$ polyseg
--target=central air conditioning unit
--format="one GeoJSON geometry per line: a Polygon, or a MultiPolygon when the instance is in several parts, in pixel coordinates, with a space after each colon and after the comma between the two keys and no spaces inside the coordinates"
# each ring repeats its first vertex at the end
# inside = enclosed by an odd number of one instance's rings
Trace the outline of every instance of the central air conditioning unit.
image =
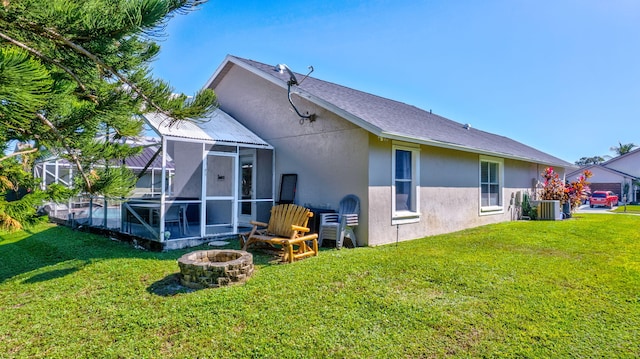
{"type": "Polygon", "coordinates": [[[563,220],[563,215],[561,209],[559,200],[541,200],[538,206],[538,219],[543,220],[563,220]]]}

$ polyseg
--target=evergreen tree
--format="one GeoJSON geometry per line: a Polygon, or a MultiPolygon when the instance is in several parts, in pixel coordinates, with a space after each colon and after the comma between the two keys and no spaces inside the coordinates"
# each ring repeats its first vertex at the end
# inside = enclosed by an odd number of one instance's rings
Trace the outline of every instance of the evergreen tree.
{"type": "Polygon", "coordinates": [[[586,166],[594,164],[595,165],[599,164],[605,161],[605,159],[601,156],[595,156],[591,157],[583,157],[574,163],[579,166],[586,166]]]}
{"type": "Polygon", "coordinates": [[[634,148],[638,146],[633,143],[623,144],[619,141],[619,146],[614,146],[609,149],[614,152],[618,155],[622,155],[627,153],[631,151],[634,148]]]}
{"type": "MultiPolygon", "coordinates": [[[[28,164],[44,150],[71,161],[76,167],[78,191],[103,195],[123,195],[133,186],[135,179],[126,169],[112,165],[140,151],[122,143],[121,139],[139,134],[142,128],[141,111],[158,111],[175,121],[197,118],[212,110],[217,102],[211,89],[200,91],[191,99],[184,95],[175,96],[168,84],[151,76],[149,66],[159,50],[156,40],[163,35],[164,27],[170,17],[192,11],[207,0],[3,0],[0,4],[0,143],[6,151],[9,143],[17,141],[30,145],[0,159],[0,178],[10,179],[6,170],[15,168],[17,158],[28,164]]],[[[4,199],[0,203],[0,223],[12,223],[7,215],[18,221],[20,216],[6,211],[7,203],[4,199]]],[[[4,180],[3,193],[13,188],[4,180]]],[[[22,171],[31,172],[28,167],[22,166],[22,171]]]]}

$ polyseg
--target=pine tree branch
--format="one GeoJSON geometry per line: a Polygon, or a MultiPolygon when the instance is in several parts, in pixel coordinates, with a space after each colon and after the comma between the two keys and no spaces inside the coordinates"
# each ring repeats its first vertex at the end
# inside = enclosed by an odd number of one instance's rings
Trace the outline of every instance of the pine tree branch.
{"type": "Polygon", "coordinates": [[[49,28],[43,28],[53,39],[62,43],[78,53],[85,56],[115,76],[121,81],[127,85],[147,103],[160,113],[165,115],[170,118],[174,118],[170,112],[165,110],[158,105],[148,96],[134,83],[127,78],[112,67],[107,64],[94,54],[84,48],[84,47],[69,40],[54,30],[49,28]]]}
{"type": "MultiPolygon", "coordinates": [[[[53,64],[62,70],[74,79],[83,92],[87,92],[86,86],[84,84],[76,74],[70,69],[58,61],[47,56],[37,50],[32,48],[21,42],[12,38],[4,33],[0,32],[0,37],[25,50],[35,56],[49,63],[53,64]]],[[[91,94],[87,96],[92,97],[91,94]]]]}
{"type": "Polygon", "coordinates": [[[92,185],[90,180],[85,172],[77,154],[73,150],[73,148],[69,146],[65,138],[60,133],[56,126],[47,118],[43,114],[37,113],[37,117],[48,127],[49,127],[60,142],[63,146],[75,164],[83,179],[87,187],[87,192],[91,193],[91,189],[92,185]]]}
{"type": "Polygon", "coordinates": [[[14,157],[20,155],[32,153],[37,152],[38,150],[37,148],[33,148],[31,149],[22,151],[14,152],[10,154],[3,156],[5,157],[0,158],[0,162],[1,162],[9,158],[14,157]]]}

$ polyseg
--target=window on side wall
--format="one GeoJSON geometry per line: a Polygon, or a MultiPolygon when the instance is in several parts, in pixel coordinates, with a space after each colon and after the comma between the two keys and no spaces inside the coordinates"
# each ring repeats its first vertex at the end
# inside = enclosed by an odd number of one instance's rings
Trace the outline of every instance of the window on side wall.
{"type": "Polygon", "coordinates": [[[502,159],[490,157],[482,156],[480,158],[480,208],[481,214],[489,214],[503,211],[503,171],[504,163],[502,159]]]}
{"type": "Polygon", "coordinates": [[[392,166],[393,180],[392,191],[393,195],[392,202],[392,209],[393,213],[392,224],[397,224],[415,222],[419,221],[419,164],[420,152],[418,147],[414,147],[394,144],[393,147],[393,153],[392,166]]]}

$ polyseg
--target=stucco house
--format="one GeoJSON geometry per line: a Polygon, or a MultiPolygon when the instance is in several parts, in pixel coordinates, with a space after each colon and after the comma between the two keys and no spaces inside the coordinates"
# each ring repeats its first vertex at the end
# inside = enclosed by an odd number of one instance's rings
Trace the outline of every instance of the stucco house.
{"type": "Polygon", "coordinates": [[[581,174],[585,169],[590,171],[594,174],[590,179],[590,187],[591,191],[602,190],[607,191],[611,191],[619,195],[621,201],[625,195],[628,202],[636,202],[640,201],[640,188],[635,184],[640,178],[640,147],[627,153],[613,158],[600,164],[583,167],[578,170],[568,173],[567,179],[571,180],[581,174]]]}
{"type": "MultiPolygon", "coordinates": [[[[274,64],[267,64],[228,55],[205,85],[216,92],[221,109],[274,148],[273,177],[263,179],[278,182],[283,174],[298,174],[295,202],[313,208],[337,208],[341,198],[348,194],[356,194],[361,200],[360,224],[356,229],[358,244],[373,246],[459,230],[481,225],[517,219],[519,197],[526,192],[532,192],[543,170],[550,165],[561,175],[572,167],[570,163],[506,137],[486,132],[410,105],[310,77],[290,86],[291,74],[274,71],[274,64]]],[[[252,216],[262,221],[269,213],[255,212],[252,216]]],[[[256,183],[264,180],[257,176],[256,183]]]]}

